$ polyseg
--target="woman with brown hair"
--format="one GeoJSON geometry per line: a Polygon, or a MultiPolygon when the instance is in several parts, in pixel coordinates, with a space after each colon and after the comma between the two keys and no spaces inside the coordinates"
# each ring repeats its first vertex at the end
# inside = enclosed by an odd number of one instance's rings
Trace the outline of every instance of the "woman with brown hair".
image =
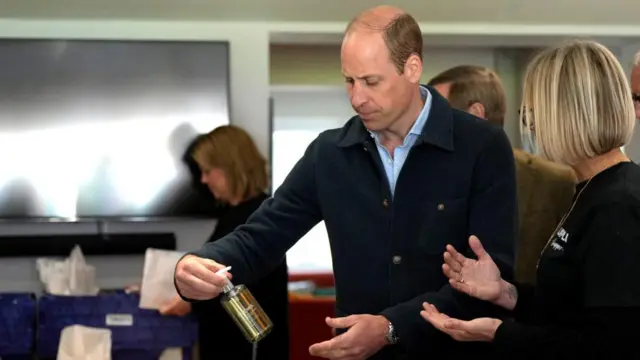
{"type": "MultiPolygon", "coordinates": [[[[225,125],[217,128],[205,135],[200,136],[193,145],[191,155],[200,168],[202,181],[225,207],[215,229],[208,242],[216,241],[246,222],[249,217],[268,197],[266,193],[268,186],[267,164],[251,137],[241,128],[231,125],[225,125]]],[[[191,304],[178,298],[160,312],[167,315],[184,315],[192,311],[199,320],[200,360],[219,359],[252,359],[252,347],[216,299],[191,304]]],[[[267,357],[287,360],[289,355],[288,296],[287,288],[288,278],[286,258],[267,276],[253,284],[246,284],[273,322],[275,329],[260,343],[258,358],[262,359],[267,357]]]]}

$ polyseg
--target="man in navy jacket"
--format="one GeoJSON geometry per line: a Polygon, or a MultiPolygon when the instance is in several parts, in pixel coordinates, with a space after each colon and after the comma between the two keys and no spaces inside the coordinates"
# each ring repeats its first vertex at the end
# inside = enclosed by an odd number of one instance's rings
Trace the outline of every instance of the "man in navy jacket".
{"type": "Polygon", "coordinates": [[[419,312],[424,301],[434,304],[441,311],[462,319],[495,315],[493,306],[453,291],[442,273],[443,253],[448,243],[461,250],[468,247],[468,236],[477,234],[507,279],[512,276],[517,217],[514,161],[510,143],[501,129],[462,111],[454,110],[436,90],[419,85],[422,72],[422,37],[418,24],[411,16],[396,8],[383,6],[366,11],[353,20],[346,31],[341,54],[343,72],[352,104],[358,115],[349,120],[343,128],[325,131],[314,140],[278,190],[246,223],[224,238],[184,257],[176,267],[176,287],[183,298],[190,301],[209,299],[218,295],[225,280],[214,272],[224,266],[232,266],[234,283],[245,283],[264,276],[280,262],[286,251],[318,222],[325,220],[331,246],[336,289],[336,318],[326,321],[341,335],[309,348],[312,355],[332,359],[451,359],[482,355],[486,344],[454,343],[421,319],[419,312]]]}

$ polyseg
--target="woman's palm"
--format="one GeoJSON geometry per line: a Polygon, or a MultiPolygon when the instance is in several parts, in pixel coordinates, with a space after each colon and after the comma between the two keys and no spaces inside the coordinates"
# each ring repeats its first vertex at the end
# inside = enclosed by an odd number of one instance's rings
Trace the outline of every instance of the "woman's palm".
{"type": "Polygon", "coordinates": [[[458,252],[452,247],[448,245],[445,257],[445,273],[449,278],[452,285],[458,290],[466,293],[481,300],[492,301],[496,300],[500,296],[501,288],[501,275],[499,269],[476,237],[472,236],[469,241],[470,246],[478,258],[477,260],[468,258],[458,252]]]}
{"type": "Polygon", "coordinates": [[[469,295],[487,301],[494,301],[500,296],[500,283],[501,279],[500,272],[495,263],[490,258],[488,261],[484,260],[479,260],[467,259],[464,264],[461,273],[463,282],[462,285],[466,285],[469,289],[469,295]]]}

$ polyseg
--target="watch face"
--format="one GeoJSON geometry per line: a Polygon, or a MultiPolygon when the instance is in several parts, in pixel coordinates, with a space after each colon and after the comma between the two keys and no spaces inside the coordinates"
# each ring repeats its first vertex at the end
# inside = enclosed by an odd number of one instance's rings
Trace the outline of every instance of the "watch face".
{"type": "Polygon", "coordinates": [[[389,343],[391,344],[395,344],[398,342],[398,338],[396,334],[395,330],[392,324],[389,324],[389,329],[387,335],[386,333],[386,338],[389,343]]]}

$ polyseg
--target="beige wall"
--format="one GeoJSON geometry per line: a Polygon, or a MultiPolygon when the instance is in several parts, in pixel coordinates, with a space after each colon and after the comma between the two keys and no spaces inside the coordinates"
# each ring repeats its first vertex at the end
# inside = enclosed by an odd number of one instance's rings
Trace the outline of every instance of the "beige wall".
{"type": "MultiPolygon", "coordinates": [[[[505,130],[515,148],[521,144],[517,118],[517,110],[520,100],[521,74],[526,64],[522,59],[531,50],[515,49],[500,49],[480,47],[465,48],[443,47],[427,47],[423,53],[424,69],[422,81],[424,83],[441,71],[453,66],[465,64],[472,64],[493,68],[502,77],[508,100],[507,115],[505,122],[505,130]]],[[[275,86],[283,85],[296,86],[342,86],[344,81],[341,75],[340,56],[339,46],[296,46],[272,45],[270,55],[270,85],[275,86]]],[[[280,102],[275,105],[281,108],[296,105],[280,102]]],[[[310,93],[308,96],[318,96],[310,93]]],[[[344,107],[343,103],[337,106],[344,107]]],[[[300,118],[306,115],[301,113],[300,118]]]]}
{"type": "Polygon", "coordinates": [[[337,46],[294,46],[272,45],[270,53],[270,84],[275,85],[342,85],[344,81],[341,75],[340,56],[340,48],[337,46]]]}
{"type": "MultiPolygon", "coordinates": [[[[300,46],[272,45],[270,53],[270,84],[275,85],[342,85],[344,81],[341,75],[340,52],[340,47],[336,45],[328,46],[300,46]]],[[[424,72],[422,80],[426,82],[439,72],[451,66],[469,63],[495,68],[494,48],[477,48],[427,48],[424,52],[424,72]]]]}

